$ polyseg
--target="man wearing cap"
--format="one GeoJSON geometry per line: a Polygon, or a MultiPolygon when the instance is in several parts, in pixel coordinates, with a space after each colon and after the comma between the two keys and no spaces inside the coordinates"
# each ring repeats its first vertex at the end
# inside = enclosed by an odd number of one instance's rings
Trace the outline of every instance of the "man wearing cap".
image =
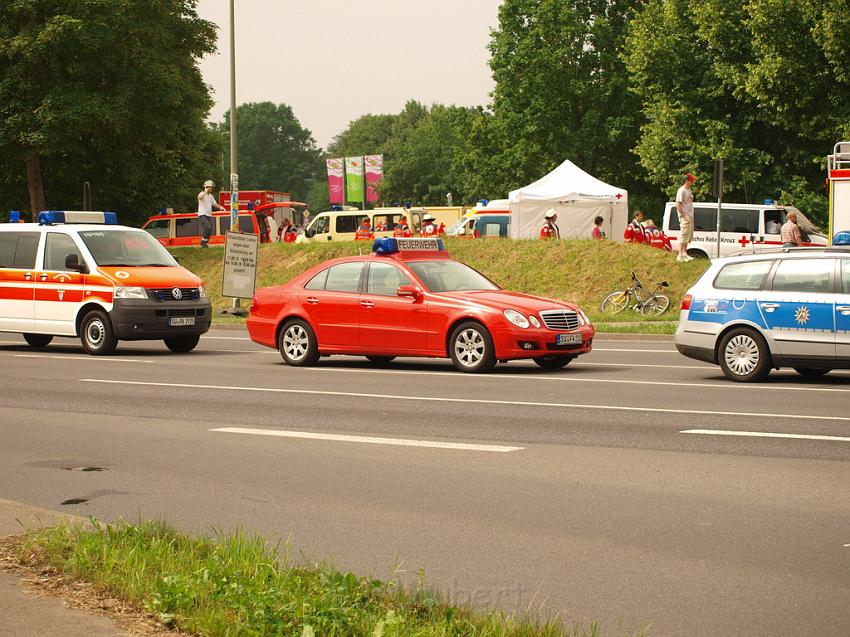
{"type": "Polygon", "coordinates": [[[694,259],[687,254],[687,246],[693,240],[694,220],[694,198],[690,188],[695,179],[695,175],[688,173],[683,178],[683,183],[677,192],[675,201],[680,225],[680,231],[677,261],[682,262],[692,261],[694,259]]]}
{"type": "Polygon", "coordinates": [[[209,241],[213,228],[213,222],[212,211],[222,210],[222,207],[217,204],[213,195],[212,191],[215,185],[212,180],[207,180],[204,184],[204,188],[198,195],[198,205],[197,212],[199,220],[201,239],[200,245],[204,248],[208,247],[209,241]]]}
{"type": "Polygon", "coordinates": [[[557,216],[555,209],[551,208],[545,212],[545,222],[540,232],[539,239],[560,239],[559,228],[556,224],[557,216]]]}
{"type": "Polygon", "coordinates": [[[427,212],[422,218],[423,224],[421,230],[421,236],[433,237],[437,235],[437,227],[434,225],[435,217],[427,212]]]}

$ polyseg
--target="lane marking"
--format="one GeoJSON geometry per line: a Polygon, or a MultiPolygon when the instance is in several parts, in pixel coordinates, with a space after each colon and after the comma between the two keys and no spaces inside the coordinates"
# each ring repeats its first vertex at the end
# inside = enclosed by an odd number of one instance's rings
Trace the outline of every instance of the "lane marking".
{"type": "Polygon", "coordinates": [[[617,352],[640,353],[670,353],[680,355],[676,349],[640,349],[618,348],[602,348],[594,346],[590,353],[599,351],[606,352],[617,352]]]}
{"type": "Polygon", "coordinates": [[[389,403],[396,401],[439,402],[448,403],[560,408],[678,414],[724,416],[773,418],[803,420],[832,421],[850,422],[850,417],[801,414],[788,414],[677,409],[549,402],[514,401],[458,398],[410,396],[316,390],[192,384],[81,378],[79,382],[141,386],[238,391],[310,395],[316,395],[379,399],[389,403]]]}
{"type": "Polygon", "coordinates": [[[200,340],[228,340],[251,341],[250,337],[230,337],[222,336],[202,335],[200,340]]]}
{"type": "Polygon", "coordinates": [[[797,439],[827,441],[850,442],[850,437],[807,434],[795,434],[764,432],[757,432],[726,430],[693,429],[680,431],[679,433],[687,434],[750,437],[797,439]]]}
{"type": "Polygon", "coordinates": [[[127,359],[108,357],[96,357],[88,355],[59,355],[37,354],[13,354],[12,357],[27,358],[52,359],[59,360],[83,360],[101,362],[118,362],[141,363],[152,363],[155,361],[140,359],[127,359]]]}
{"type": "Polygon", "coordinates": [[[256,435],[344,442],[414,447],[505,453],[522,450],[524,447],[463,443],[391,438],[319,433],[298,431],[271,430],[233,427],[212,429],[208,431],[217,432],[256,435]]]}

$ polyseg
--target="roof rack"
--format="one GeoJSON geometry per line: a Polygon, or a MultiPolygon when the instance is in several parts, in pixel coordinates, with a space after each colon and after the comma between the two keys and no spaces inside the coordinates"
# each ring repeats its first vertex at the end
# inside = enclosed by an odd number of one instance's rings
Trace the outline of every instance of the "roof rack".
{"type": "Polygon", "coordinates": [[[726,256],[742,256],[754,254],[770,254],[793,253],[820,252],[850,253],[850,246],[806,246],[788,247],[744,249],[732,253],[726,256]]]}

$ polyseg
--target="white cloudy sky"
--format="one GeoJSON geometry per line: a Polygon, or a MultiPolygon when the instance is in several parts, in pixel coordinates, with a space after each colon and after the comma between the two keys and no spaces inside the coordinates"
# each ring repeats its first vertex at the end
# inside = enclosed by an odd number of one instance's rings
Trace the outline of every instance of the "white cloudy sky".
{"type": "MultiPolygon", "coordinates": [[[[237,103],[267,101],[290,104],[302,125],[310,130],[322,148],[352,120],[363,114],[398,113],[408,99],[414,99],[428,104],[487,105],[493,84],[487,64],[490,29],[497,26],[498,0],[236,0],[236,21],[237,103]]],[[[219,53],[205,57],[200,66],[206,83],[212,87],[215,104],[210,114],[212,121],[220,121],[229,107],[229,0],[198,0],[199,15],[219,25],[219,53]]]]}

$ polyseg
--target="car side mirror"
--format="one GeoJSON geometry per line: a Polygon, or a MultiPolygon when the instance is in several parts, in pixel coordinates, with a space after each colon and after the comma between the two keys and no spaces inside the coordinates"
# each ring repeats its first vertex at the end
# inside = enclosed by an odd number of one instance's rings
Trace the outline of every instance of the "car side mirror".
{"type": "Polygon", "coordinates": [[[401,297],[405,297],[412,298],[416,301],[420,300],[423,296],[422,290],[416,286],[410,285],[401,285],[397,290],[397,296],[401,297]]]}
{"type": "Polygon", "coordinates": [[[315,236],[316,232],[314,229],[307,229],[305,232],[305,236],[309,238],[311,238],[315,236]]]}
{"type": "Polygon", "coordinates": [[[88,269],[85,263],[79,263],[79,256],[75,253],[70,253],[66,255],[65,264],[65,269],[78,272],[82,274],[88,273],[88,269]]]}

